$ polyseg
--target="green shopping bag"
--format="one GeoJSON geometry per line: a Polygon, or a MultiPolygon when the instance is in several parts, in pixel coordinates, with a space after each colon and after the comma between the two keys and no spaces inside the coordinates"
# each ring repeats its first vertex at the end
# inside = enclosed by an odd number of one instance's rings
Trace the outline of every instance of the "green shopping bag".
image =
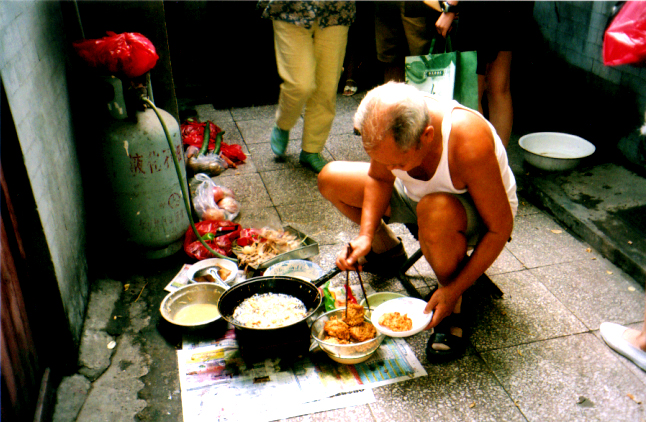
{"type": "Polygon", "coordinates": [[[406,56],[405,61],[405,83],[415,86],[420,90],[443,98],[457,100],[460,104],[478,111],[478,86],[476,70],[477,62],[477,53],[473,51],[466,52],[452,51],[450,37],[446,37],[445,52],[434,53],[435,38],[431,41],[430,54],[419,56],[406,56]]]}

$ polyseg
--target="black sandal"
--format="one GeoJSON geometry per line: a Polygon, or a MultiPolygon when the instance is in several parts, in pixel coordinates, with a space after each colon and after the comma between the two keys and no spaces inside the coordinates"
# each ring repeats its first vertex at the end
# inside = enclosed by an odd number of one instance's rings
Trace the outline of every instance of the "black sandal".
{"type": "Polygon", "coordinates": [[[434,362],[450,360],[458,357],[463,354],[466,348],[466,331],[464,327],[464,322],[463,313],[458,314],[452,314],[444,319],[435,327],[433,332],[428,341],[426,349],[426,354],[428,362],[434,362]],[[457,327],[462,329],[462,337],[451,334],[451,327],[457,327]],[[439,343],[448,346],[449,350],[435,350],[432,346],[439,343]]]}

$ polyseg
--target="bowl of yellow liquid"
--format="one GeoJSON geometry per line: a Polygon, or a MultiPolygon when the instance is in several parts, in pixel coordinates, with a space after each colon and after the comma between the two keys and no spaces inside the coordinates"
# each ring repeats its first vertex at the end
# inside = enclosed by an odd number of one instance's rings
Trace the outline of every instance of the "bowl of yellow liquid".
{"type": "Polygon", "coordinates": [[[172,324],[185,327],[202,327],[222,318],[218,310],[218,302],[225,289],[217,284],[207,283],[199,283],[197,284],[190,284],[170,293],[165,297],[160,306],[160,311],[163,317],[172,324]]]}

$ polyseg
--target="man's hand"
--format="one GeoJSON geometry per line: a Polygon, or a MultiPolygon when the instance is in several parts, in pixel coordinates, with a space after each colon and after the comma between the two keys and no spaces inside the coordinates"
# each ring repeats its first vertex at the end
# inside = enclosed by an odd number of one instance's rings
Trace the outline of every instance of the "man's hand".
{"type": "Polygon", "coordinates": [[[434,311],[432,319],[426,328],[429,329],[436,326],[446,317],[452,314],[461,295],[460,292],[456,291],[450,286],[440,286],[432,296],[427,304],[424,312],[427,313],[434,311]]]}
{"type": "Polygon", "coordinates": [[[361,269],[361,265],[357,265],[358,260],[369,253],[371,249],[372,240],[369,236],[361,235],[349,243],[352,247],[352,251],[349,255],[347,246],[337,254],[336,261],[337,267],[343,271],[361,269]]]}

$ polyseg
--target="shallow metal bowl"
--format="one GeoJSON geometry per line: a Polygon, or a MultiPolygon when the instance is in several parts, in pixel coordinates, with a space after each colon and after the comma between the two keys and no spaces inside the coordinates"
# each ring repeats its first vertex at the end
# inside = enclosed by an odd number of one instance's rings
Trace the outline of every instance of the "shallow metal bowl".
{"type": "MultiPolygon", "coordinates": [[[[312,337],[315,339],[319,347],[334,361],[345,364],[355,364],[363,362],[369,359],[378,349],[386,336],[378,332],[375,338],[361,343],[345,344],[336,344],[327,342],[323,340],[325,336],[324,328],[325,322],[334,316],[342,319],[345,308],[341,308],[327,312],[319,317],[312,325],[311,330],[312,337]]],[[[365,321],[370,321],[366,317],[365,321]]]]}
{"type": "Polygon", "coordinates": [[[553,132],[540,132],[522,136],[519,140],[519,145],[524,151],[524,158],[530,164],[540,169],[550,171],[561,171],[575,168],[579,163],[581,159],[586,157],[594,153],[596,148],[593,144],[584,139],[577,136],[563,133],[553,132]]]}
{"type": "Polygon", "coordinates": [[[165,320],[175,325],[187,327],[202,327],[221,319],[220,313],[215,317],[196,323],[190,324],[180,323],[175,320],[175,317],[179,311],[189,306],[197,304],[208,304],[217,305],[221,296],[226,290],[222,287],[216,284],[208,283],[200,283],[196,284],[190,284],[170,293],[165,297],[160,306],[160,311],[165,320]]]}

